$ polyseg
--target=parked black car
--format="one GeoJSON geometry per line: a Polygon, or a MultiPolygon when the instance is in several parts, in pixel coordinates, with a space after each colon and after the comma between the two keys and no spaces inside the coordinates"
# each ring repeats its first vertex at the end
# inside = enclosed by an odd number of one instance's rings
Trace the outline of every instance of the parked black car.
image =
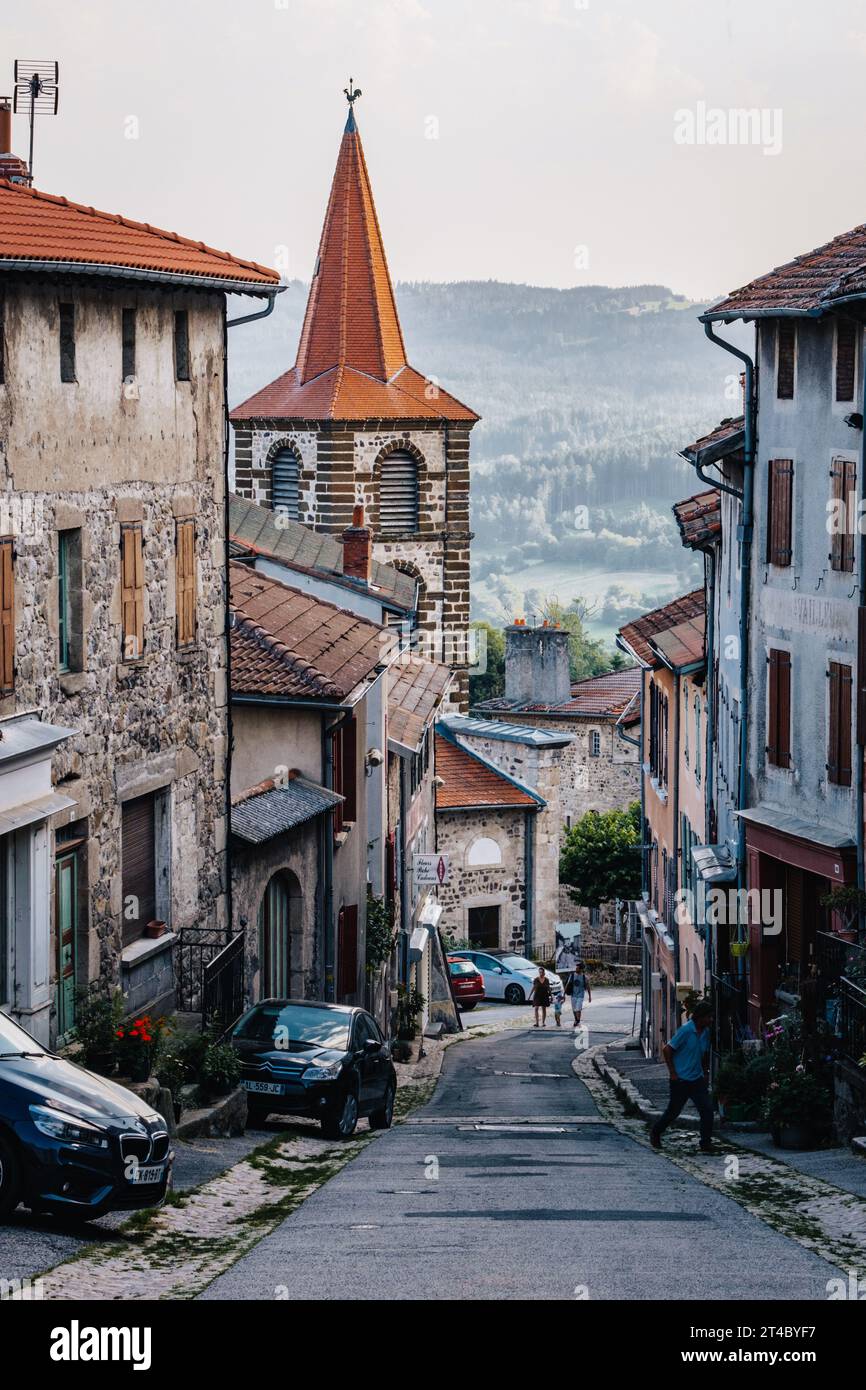
{"type": "Polygon", "coordinates": [[[373,1016],[359,1008],[306,1001],[271,999],[261,1001],[245,1013],[227,1036],[242,1061],[242,1085],[246,1089],[250,1123],[262,1123],[270,1113],[302,1115],[318,1119],[327,1138],[348,1138],[354,1132],[359,1116],[368,1116],[371,1129],[387,1129],[392,1124],[397,1078],[387,1043],[373,1016]]]}
{"type": "Polygon", "coordinates": [[[0,1011],[0,1220],[4,1220],[20,1201],[35,1211],[48,1210],[83,1219],[95,1218],[112,1209],[136,1209],[158,1205],[164,1200],[174,1157],[164,1119],[131,1092],[48,1051],[5,1014],[0,1011]]]}

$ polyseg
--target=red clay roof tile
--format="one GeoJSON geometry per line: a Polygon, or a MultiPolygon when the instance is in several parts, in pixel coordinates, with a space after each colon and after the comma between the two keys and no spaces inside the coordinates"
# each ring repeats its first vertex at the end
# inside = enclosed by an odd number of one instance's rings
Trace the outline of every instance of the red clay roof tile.
{"type": "Polygon", "coordinates": [[[711,319],[730,319],[769,314],[818,314],[833,307],[841,298],[866,294],[866,224],[862,224],[758,278],[734,292],[709,309],[704,317],[711,319]]]}
{"type": "Polygon", "coordinates": [[[436,789],[436,811],[468,809],[483,807],[539,809],[539,800],[523,789],[481,757],[437,732],[435,743],[435,773],[444,780],[444,785],[436,789]]]}
{"type": "Polygon", "coordinates": [[[698,548],[718,538],[721,534],[721,492],[713,488],[675,504],[672,509],[679,529],[683,545],[692,548],[698,548]]]}
{"type": "Polygon", "coordinates": [[[648,666],[658,666],[659,658],[652,648],[649,639],[705,613],[705,594],[703,589],[698,589],[644,615],[622,628],[619,635],[638,659],[648,666]]]}

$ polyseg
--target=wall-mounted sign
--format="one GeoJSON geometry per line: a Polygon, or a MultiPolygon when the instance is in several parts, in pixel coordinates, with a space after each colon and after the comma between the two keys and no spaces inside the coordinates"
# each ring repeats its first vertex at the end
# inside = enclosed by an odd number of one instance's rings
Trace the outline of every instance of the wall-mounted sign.
{"type": "Polygon", "coordinates": [[[435,854],[415,853],[413,857],[413,869],[414,881],[416,885],[440,885],[448,882],[449,864],[449,856],[445,854],[435,854]]]}

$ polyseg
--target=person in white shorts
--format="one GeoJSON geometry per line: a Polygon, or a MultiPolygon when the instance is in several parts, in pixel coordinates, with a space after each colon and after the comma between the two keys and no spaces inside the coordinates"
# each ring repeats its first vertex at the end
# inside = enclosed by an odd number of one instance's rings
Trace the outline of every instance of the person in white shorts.
{"type": "Polygon", "coordinates": [[[580,1023],[585,999],[591,1003],[591,989],[584,968],[583,962],[578,961],[571,979],[571,990],[570,994],[573,1012],[573,1027],[577,1027],[580,1023]]]}

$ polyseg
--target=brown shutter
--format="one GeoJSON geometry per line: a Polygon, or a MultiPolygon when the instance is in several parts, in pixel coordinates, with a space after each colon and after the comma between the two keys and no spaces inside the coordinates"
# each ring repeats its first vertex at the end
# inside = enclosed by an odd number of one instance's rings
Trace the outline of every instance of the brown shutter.
{"type": "Polygon", "coordinates": [[[339,912],[338,921],[338,1002],[355,993],[357,988],[358,956],[358,905],[342,906],[339,912]]]}
{"type": "Polygon", "coordinates": [[[857,710],[857,741],[861,743],[866,742],[866,607],[860,606],[858,610],[858,647],[857,710]]]}
{"type": "Polygon", "coordinates": [[[15,620],[14,607],[14,540],[10,537],[0,539],[0,694],[10,694],[14,688],[15,620]]]}
{"type": "Polygon", "coordinates": [[[849,402],[854,400],[856,368],[856,351],[859,326],[850,320],[838,319],[836,327],[836,402],[849,402]]]}
{"type": "Polygon", "coordinates": [[[851,786],[852,739],[851,734],[852,678],[851,667],[831,661],[829,665],[829,719],[827,768],[830,781],[838,785],[851,786]]]}
{"type": "Polygon", "coordinates": [[[787,768],[791,762],[790,735],[790,693],[791,671],[790,653],[772,648],[769,653],[767,754],[770,762],[776,766],[787,768]]]}
{"type": "Polygon", "coordinates": [[[778,354],[777,369],[777,397],[781,399],[792,399],[794,395],[795,371],[796,325],[789,319],[780,321],[777,331],[778,354]]]}
{"type": "Polygon", "coordinates": [[[145,927],[155,916],[155,849],[154,796],[150,794],[125,803],[122,808],[121,864],[123,905],[122,909],[123,941],[125,945],[142,936],[145,927]],[[138,901],[132,905],[135,916],[128,917],[130,897],[138,901]]]}
{"type": "Polygon", "coordinates": [[[143,535],[141,525],[137,523],[121,526],[121,551],[122,657],[124,661],[140,660],[144,653],[144,584],[143,561],[143,535]]]}
{"type": "Polygon", "coordinates": [[[357,820],[357,727],[354,715],[342,726],[342,789],[345,799],[342,810],[343,821],[353,822],[357,820]]]}
{"type": "MultiPolygon", "coordinates": [[[[331,734],[332,766],[332,790],[343,796],[343,748],[341,730],[331,734]]],[[[333,828],[335,835],[343,831],[344,815],[344,803],[340,802],[334,806],[333,817],[333,828]]]]}
{"type": "Polygon", "coordinates": [[[785,459],[774,459],[769,462],[768,485],[768,512],[767,559],[769,563],[782,567],[790,566],[792,554],[792,517],[793,461],[785,459]]]}
{"type": "Polygon", "coordinates": [[[833,509],[834,519],[834,528],[831,538],[830,566],[835,570],[853,572],[855,551],[854,545],[855,520],[857,513],[856,484],[856,463],[851,459],[833,458],[831,465],[831,501],[836,504],[833,509]]]}
{"type": "Polygon", "coordinates": [[[176,598],[177,620],[177,645],[182,648],[194,644],[196,637],[196,580],[195,523],[191,520],[184,520],[177,523],[176,548],[176,598]]]}

